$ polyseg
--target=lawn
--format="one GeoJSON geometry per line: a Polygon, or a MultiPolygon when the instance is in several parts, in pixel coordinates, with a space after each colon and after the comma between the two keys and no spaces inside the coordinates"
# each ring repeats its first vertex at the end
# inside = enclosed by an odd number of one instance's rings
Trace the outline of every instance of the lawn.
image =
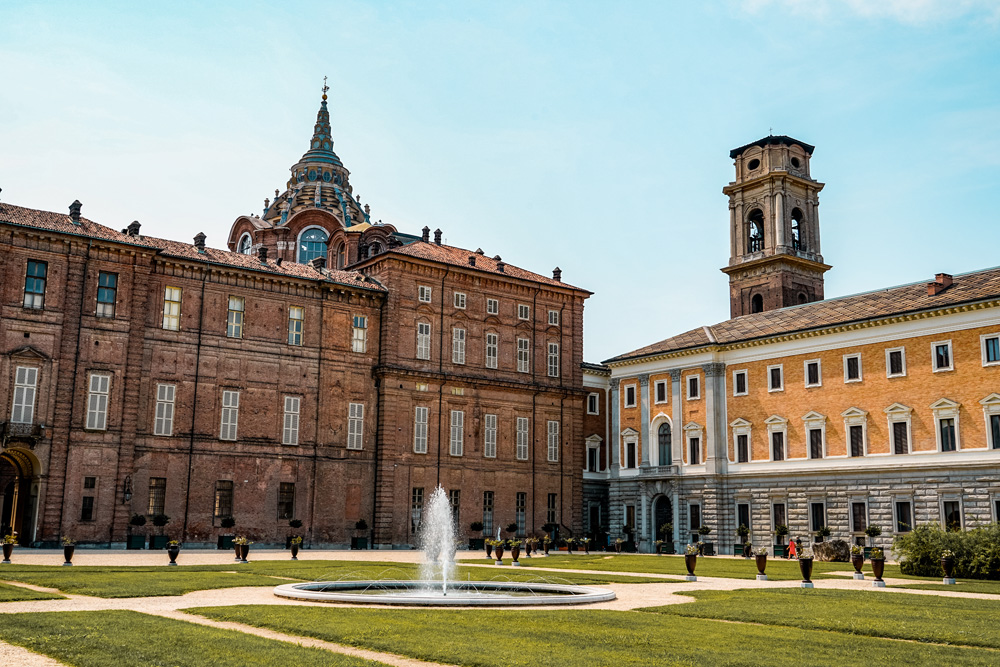
{"type": "Polygon", "coordinates": [[[919,583],[896,586],[893,587],[938,591],[951,591],[1000,595],[1000,581],[982,580],[965,580],[961,579],[954,585],[943,585],[940,579],[936,579],[937,583],[919,583]]]}
{"type": "Polygon", "coordinates": [[[258,637],[235,631],[217,629],[131,611],[22,613],[4,615],[0,624],[0,640],[46,655],[73,667],[245,667],[249,665],[294,665],[298,667],[375,667],[382,664],[326,651],[258,637]]]}
{"type": "Polygon", "coordinates": [[[0,602],[8,602],[38,600],[65,599],[62,595],[51,593],[35,591],[18,586],[6,584],[0,584],[0,602]]]}
{"type": "Polygon", "coordinates": [[[262,606],[190,609],[186,611],[222,621],[234,621],[348,645],[391,652],[425,660],[476,667],[526,666],[577,667],[581,664],[642,666],[711,665],[744,666],[768,664],[801,667],[804,658],[811,664],[869,667],[874,664],[997,665],[998,653],[988,649],[930,645],[788,627],[735,624],[666,614],[592,610],[545,611],[374,609],[262,606]]]}
{"type": "MultiPolygon", "coordinates": [[[[696,603],[672,605],[640,610],[676,617],[726,620],[829,631],[874,637],[883,637],[959,645],[1000,648],[1000,627],[996,622],[997,601],[907,594],[894,594],[877,591],[851,591],[794,588],[789,589],[719,591],[694,591],[683,593],[697,599],[696,603]]],[[[993,659],[1000,663],[1000,655],[993,659]]]]}

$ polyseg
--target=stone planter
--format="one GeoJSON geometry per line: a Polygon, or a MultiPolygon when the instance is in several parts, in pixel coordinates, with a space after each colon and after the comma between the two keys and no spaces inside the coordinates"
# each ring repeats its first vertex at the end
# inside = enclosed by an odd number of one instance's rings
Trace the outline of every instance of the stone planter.
{"type": "Polygon", "coordinates": [[[10,558],[13,551],[14,544],[6,543],[2,544],[3,558],[3,564],[10,564],[11,562],[10,558]]]}
{"type": "MultiPolygon", "coordinates": [[[[944,574],[944,584],[955,584],[954,573],[954,568],[955,562],[953,557],[948,557],[946,558],[941,558],[940,562],[942,570],[944,574]]],[[[5,549],[5,558],[7,557],[5,549]]]]}
{"type": "Polygon", "coordinates": [[[75,546],[71,545],[63,547],[64,551],[64,555],[65,561],[63,564],[65,566],[73,566],[71,561],[75,550],[75,546]]]}
{"type": "Polygon", "coordinates": [[[356,550],[366,550],[368,547],[368,537],[351,537],[351,549],[356,550]]]}
{"type": "Polygon", "coordinates": [[[884,559],[872,559],[870,560],[874,576],[875,576],[874,586],[879,587],[884,587],[885,584],[882,578],[884,571],[885,560],[884,559]]]}
{"type": "Polygon", "coordinates": [[[865,578],[862,572],[862,569],[865,559],[863,555],[851,555],[851,562],[855,569],[854,578],[860,580],[865,578]]]}
{"type": "Polygon", "coordinates": [[[217,548],[221,550],[227,550],[233,548],[234,535],[223,535],[218,537],[217,548]]]}
{"type": "Polygon", "coordinates": [[[773,547],[773,554],[775,558],[782,557],[787,557],[787,549],[786,545],[780,544],[774,544],[773,547]]]}
{"type": "Polygon", "coordinates": [[[486,556],[488,559],[492,557],[493,552],[493,548],[494,548],[492,544],[485,544],[486,556]]]}
{"type": "Polygon", "coordinates": [[[244,544],[242,545],[238,545],[240,548],[240,563],[248,563],[247,557],[250,549],[250,544],[244,544]]]}
{"type": "Polygon", "coordinates": [[[504,548],[502,545],[494,546],[495,559],[496,558],[495,564],[502,565],[502,559],[504,552],[504,548]]]}
{"type": "Polygon", "coordinates": [[[235,553],[235,561],[241,561],[242,545],[238,544],[234,542],[232,545],[235,553]]]}
{"type": "Polygon", "coordinates": [[[512,546],[510,551],[511,555],[512,563],[513,566],[518,566],[521,564],[517,561],[520,555],[520,546],[512,546]]]}
{"type": "Polygon", "coordinates": [[[150,540],[149,547],[151,550],[156,549],[165,549],[169,540],[167,536],[163,535],[157,535],[153,536],[150,536],[150,540]]]}
{"type": "Polygon", "coordinates": [[[129,550],[141,550],[145,548],[145,536],[141,535],[127,535],[127,544],[126,548],[129,550]]]}
{"type": "Polygon", "coordinates": [[[685,565],[689,576],[694,576],[694,571],[696,566],[697,560],[697,555],[691,554],[685,554],[685,565]]]}
{"type": "Polygon", "coordinates": [[[171,546],[167,548],[167,553],[170,561],[167,565],[173,566],[177,566],[176,559],[179,554],[180,548],[176,546],[171,546]]]}
{"type": "Polygon", "coordinates": [[[622,549],[622,543],[616,543],[615,546],[614,544],[616,553],[620,554],[622,549]]]}
{"type": "Polygon", "coordinates": [[[757,578],[761,580],[766,580],[767,576],[765,572],[767,561],[767,554],[763,555],[759,555],[755,556],[756,565],[758,572],[757,578]]]}
{"type": "Polygon", "coordinates": [[[298,560],[297,555],[299,551],[300,544],[294,543],[290,545],[291,556],[291,560],[298,560]]]}
{"type": "Polygon", "coordinates": [[[813,558],[800,558],[799,563],[800,571],[802,575],[802,587],[807,588],[812,588],[811,575],[813,568],[813,558]]]}
{"type": "Polygon", "coordinates": [[[469,550],[478,550],[484,548],[484,538],[469,538],[469,550]]]}

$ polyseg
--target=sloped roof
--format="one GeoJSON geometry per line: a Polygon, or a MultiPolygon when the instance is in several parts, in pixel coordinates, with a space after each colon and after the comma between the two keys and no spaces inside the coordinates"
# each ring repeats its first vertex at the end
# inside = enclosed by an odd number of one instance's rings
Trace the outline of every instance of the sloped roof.
{"type": "Polygon", "coordinates": [[[755,141],[731,150],[730,157],[735,158],[741,154],[747,149],[753,146],[765,147],[768,145],[788,145],[786,146],[798,145],[802,147],[809,155],[813,154],[815,147],[785,135],[770,135],[755,141]]]}
{"type": "Polygon", "coordinates": [[[738,317],[710,326],[697,328],[607,360],[610,364],[623,361],[701,347],[712,344],[727,345],[751,340],[831,327],[997,298],[1000,298],[1000,266],[954,276],[952,285],[938,294],[930,295],[925,281],[738,317]]]}

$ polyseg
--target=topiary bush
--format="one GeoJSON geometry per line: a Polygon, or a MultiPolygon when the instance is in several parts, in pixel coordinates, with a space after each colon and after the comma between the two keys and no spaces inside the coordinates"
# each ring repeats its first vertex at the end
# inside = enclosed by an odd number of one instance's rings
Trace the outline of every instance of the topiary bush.
{"type": "Polygon", "coordinates": [[[1000,524],[993,523],[988,526],[967,531],[945,531],[935,526],[918,526],[908,533],[897,535],[894,542],[894,550],[899,557],[901,573],[909,575],[939,577],[942,573],[940,562],[942,551],[951,550],[955,555],[954,576],[969,579],[1000,579],[1000,524]]]}

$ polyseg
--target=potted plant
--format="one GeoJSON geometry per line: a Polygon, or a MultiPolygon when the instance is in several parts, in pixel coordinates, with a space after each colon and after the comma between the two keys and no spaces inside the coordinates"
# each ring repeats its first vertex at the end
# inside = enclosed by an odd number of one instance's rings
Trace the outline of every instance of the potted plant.
{"type": "Polygon", "coordinates": [[[493,540],[494,552],[496,560],[494,564],[502,565],[502,561],[504,550],[504,540],[493,540]]]}
{"type": "Polygon", "coordinates": [[[621,553],[622,547],[625,541],[623,538],[616,538],[614,542],[615,551],[619,554],[621,553]]]}
{"type": "MultiPolygon", "coordinates": [[[[230,534],[226,534],[218,536],[218,548],[225,550],[233,548],[233,543],[234,535],[230,534]]],[[[235,519],[230,516],[229,517],[225,517],[221,520],[220,524],[222,528],[228,531],[235,527],[235,519]]]]}
{"type": "Polygon", "coordinates": [[[152,522],[154,526],[158,528],[158,535],[150,536],[150,549],[161,549],[165,548],[168,540],[166,536],[162,534],[163,530],[162,529],[168,524],[170,520],[169,516],[161,513],[152,516],[152,522]]]}
{"type": "Polygon", "coordinates": [[[75,540],[67,536],[63,536],[61,539],[62,546],[63,546],[65,562],[62,564],[65,566],[71,566],[73,565],[71,561],[74,554],[76,544],[75,540]]]}
{"type": "Polygon", "coordinates": [[[784,538],[788,535],[789,531],[787,525],[782,524],[775,527],[775,535],[777,541],[774,546],[774,553],[775,557],[778,557],[779,553],[784,556],[787,552],[784,542],[784,538]]]}
{"type": "Polygon", "coordinates": [[[16,532],[6,535],[2,538],[3,564],[12,564],[10,559],[15,543],[16,545],[17,537],[16,532]]]}
{"type": "Polygon", "coordinates": [[[851,562],[855,569],[854,578],[857,579],[863,579],[864,577],[862,570],[865,559],[865,549],[860,545],[852,545],[850,549],[851,558],[851,562]]]}
{"type": "Polygon", "coordinates": [[[699,548],[697,544],[688,544],[685,549],[685,565],[688,572],[686,579],[691,581],[695,580],[694,572],[699,552],[699,548]]]}
{"type": "Polygon", "coordinates": [[[768,549],[765,547],[759,547],[753,551],[755,558],[756,567],[758,568],[757,580],[767,580],[767,576],[765,572],[768,555],[768,549]]]}
{"type": "Polygon", "coordinates": [[[468,548],[471,550],[477,550],[483,548],[484,544],[484,540],[481,534],[484,528],[484,524],[479,521],[473,521],[470,525],[470,530],[474,533],[479,533],[479,536],[469,538],[469,544],[468,548]]]}
{"type": "Polygon", "coordinates": [[[177,540],[169,540],[166,545],[166,548],[170,561],[167,565],[177,566],[176,559],[179,554],[181,543],[177,540]]]}
{"type": "Polygon", "coordinates": [[[591,537],[584,537],[578,540],[583,546],[585,555],[589,555],[589,545],[591,541],[591,537]]]}
{"type": "Polygon", "coordinates": [[[826,537],[830,536],[832,532],[830,526],[821,526],[816,532],[816,536],[815,541],[818,543],[822,543],[826,537]]]}
{"type": "MultiPolygon", "coordinates": [[[[877,525],[872,524],[867,526],[864,532],[868,536],[869,540],[869,547],[873,547],[874,547],[875,543],[875,538],[882,534],[882,529],[877,525]]],[[[866,551],[868,552],[870,559],[871,548],[866,551]]]]}
{"type": "Polygon", "coordinates": [[[492,556],[494,545],[494,540],[489,538],[484,539],[484,544],[486,552],[486,556],[489,560],[492,556]]]}
{"type": "Polygon", "coordinates": [[[811,575],[813,568],[813,561],[814,557],[811,549],[805,549],[798,553],[798,558],[800,570],[802,577],[802,587],[807,588],[812,588],[811,575]]]}
{"type": "Polygon", "coordinates": [[[740,541],[734,545],[734,555],[738,555],[742,553],[745,557],[749,555],[746,551],[745,547],[748,541],[750,530],[746,524],[741,523],[738,527],[736,531],[740,541]]]}
{"type": "Polygon", "coordinates": [[[660,539],[661,544],[658,548],[659,553],[667,553],[669,554],[674,552],[673,537],[673,522],[666,522],[659,527],[660,539]]]}
{"type": "MultiPolygon", "coordinates": [[[[351,538],[351,549],[363,550],[367,549],[368,540],[367,536],[357,536],[351,538]]],[[[355,522],[354,526],[355,530],[364,534],[368,529],[368,525],[365,519],[362,518],[355,522]]]]}
{"type": "Polygon", "coordinates": [[[239,553],[239,559],[241,563],[247,563],[247,555],[248,555],[250,546],[254,543],[244,536],[238,536],[234,538],[234,547],[238,549],[239,553]]]}
{"type": "Polygon", "coordinates": [[[880,587],[884,587],[885,585],[882,576],[884,572],[885,557],[884,556],[883,550],[877,547],[873,547],[870,552],[870,559],[875,580],[874,585],[880,587]]]}
{"type": "Polygon", "coordinates": [[[510,549],[511,557],[513,566],[520,566],[518,559],[520,555],[521,545],[522,547],[522,541],[517,539],[513,539],[508,541],[508,545],[510,549]]]}
{"type": "MultiPolygon", "coordinates": [[[[940,561],[941,567],[944,574],[945,583],[954,584],[954,577],[955,555],[951,550],[946,549],[941,552],[940,561]]],[[[7,558],[6,543],[5,545],[5,558],[7,558]]]]}
{"type": "Polygon", "coordinates": [[[518,525],[516,522],[509,523],[506,528],[506,531],[512,535],[512,536],[516,536],[518,529],[518,525]]]}
{"type": "Polygon", "coordinates": [[[542,539],[544,555],[548,556],[552,540],[548,534],[545,534],[542,539]]]}
{"type": "Polygon", "coordinates": [[[566,537],[563,541],[567,548],[568,553],[571,554],[573,553],[573,547],[575,543],[575,539],[571,537],[566,537]]]}
{"type": "MultiPolygon", "coordinates": [[[[714,543],[702,541],[699,542],[702,549],[701,555],[714,555],[714,543]]],[[[698,529],[698,534],[703,538],[708,536],[712,532],[712,528],[708,525],[702,524],[698,529]]]]}
{"type": "Polygon", "coordinates": [[[141,514],[136,513],[131,516],[129,523],[127,541],[127,549],[133,550],[145,548],[145,535],[132,535],[133,527],[139,528],[145,525],[147,521],[146,516],[141,514]]]}
{"type": "MultiPolygon", "coordinates": [[[[303,523],[302,521],[296,518],[294,518],[289,520],[289,527],[293,529],[293,530],[297,530],[302,527],[303,523]]],[[[297,535],[293,532],[286,537],[286,548],[290,548],[292,539],[297,535]]]]}
{"type": "Polygon", "coordinates": [[[291,556],[291,560],[298,560],[297,557],[298,552],[303,540],[302,536],[295,536],[291,538],[290,546],[291,556]]]}

